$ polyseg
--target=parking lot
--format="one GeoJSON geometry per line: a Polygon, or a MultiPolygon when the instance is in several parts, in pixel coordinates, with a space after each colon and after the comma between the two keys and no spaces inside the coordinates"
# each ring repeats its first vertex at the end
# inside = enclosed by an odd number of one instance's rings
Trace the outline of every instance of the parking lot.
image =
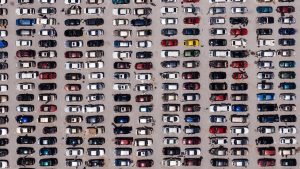
{"type": "Polygon", "coordinates": [[[8,116],[8,122],[1,124],[1,129],[8,128],[8,134],[0,137],[9,139],[9,144],[0,147],[9,151],[7,155],[1,156],[0,163],[9,162],[9,168],[92,168],[96,167],[111,168],[139,168],[147,166],[153,168],[175,168],[217,168],[237,168],[232,162],[238,161],[237,165],[249,168],[265,168],[260,165],[271,165],[267,168],[299,168],[296,166],[282,166],[282,159],[296,159],[299,164],[298,144],[281,144],[280,139],[284,137],[299,139],[299,131],[279,134],[279,126],[293,126],[299,130],[298,120],[299,116],[294,109],[299,105],[295,99],[285,100],[279,97],[283,93],[299,95],[298,89],[284,90],[277,88],[282,82],[294,83],[299,86],[297,78],[283,79],[278,76],[279,72],[290,71],[298,72],[296,67],[283,68],[278,65],[282,61],[298,61],[298,19],[300,15],[300,2],[283,2],[259,3],[254,0],[242,2],[211,3],[207,0],[193,3],[179,0],[166,3],[159,0],[148,1],[130,0],[130,4],[113,4],[127,1],[107,0],[98,4],[89,4],[84,0],[77,4],[68,4],[57,0],[55,4],[41,3],[37,0],[31,4],[22,4],[9,1],[0,8],[8,8],[8,13],[0,18],[9,20],[7,26],[2,25],[1,30],[7,30],[7,36],[1,38],[1,52],[8,52],[8,57],[1,60],[2,64],[7,63],[8,67],[0,72],[8,74],[8,80],[2,80],[0,85],[8,85],[8,90],[1,92],[1,96],[8,95],[8,101],[1,101],[0,106],[8,106],[8,111],[1,116],[8,116]],[[260,72],[273,72],[275,76],[265,81],[273,83],[273,90],[258,90],[257,85],[263,81],[256,76],[260,72]],[[295,12],[283,14],[276,11],[277,6],[295,6],[295,12]],[[230,17],[248,17],[248,24],[230,24],[230,17]],[[275,133],[270,134],[259,133],[257,128],[261,126],[275,126],[275,133]],[[274,24],[258,24],[257,17],[274,16],[274,24]],[[296,20],[296,24],[280,24],[277,19],[292,15],[296,20]],[[37,139],[31,144],[19,144],[16,139],[21,137],[33,136],[37,139]],[[28,15],[18,15],[15,11],[19,8],[35,8],[35,13],[28,15]],[[284,46],[277,43],[280,38],[294,38],[296,45],[284,46]],[[258,111],[257,104],[276,104],[276,110],[258,111]],[[56,9],[56,14],[38,14],[39,7],[52,7],[56,9]],[[223,83],[227,82],[228,90],[211,90],[211,83],[223,83]],[[35,29],[35,33],[29,36],[17,36],[17,29],[35,29]],[[233,83],[247,83],[248,90],[230,90],[233,83]],[[281,28],[295,28],[296,34],[282,35],[277,31],[281,28]],[[275,46],[258,46],[258,39],[274,40],[275,46]],[[16,154],[19,147],[34,147],[34,153],[16,154]],[[16,129],[20,127],[32,126],[36,129],[30,133],[17,133],[16,129]],[[272,6],[272,13],[257,13],[257,6],[272,6]],[[283,49],[294,50],[295,55],[282,57],[276,52],[283,49]],[[16,56],[18,50],[35,50],[36,54],[28,56],[16,56]],[[214,35],[210,33],[212,28],[227,28],[225,35],[214,35]],[[241,37],[248,42],[244,47],[231,45],[233,39],[239,40],[241,37]],[[297,122],[276,119],[282,115],[296,115],[297,122]],[[35,88],[31,90],[19,90],[20,83],[33,83],[35,88]],[[249,133],[232,133],[231,128],[236,126],[249,129],[249,133]],[[272,35],[257,35],[257,30],[263,28],[273,29],[272,35]],[[272,61],[273,67],[258,68],[257,61],[272,61]],[[230,35],[232,28],[240,29],[247,28],[245,35],[230,35]],[[25,105],[34,105],[34,111],[20,112],[16,108],[25,105]],[[83,118],[81,123],[67,122],[66,118],[71,115],[83,118]],[[210,63],[221,60],[228,63],[226,67],[214,68],[210,63]],[[225,17],[225,24],[212,24],[211,17],[225,17]],[[244,14],[231,12],[232,7],[246,7],[248,11],[244,14]],[[55,143],[42,145],[39,140],[43,137],[52,137],[55,143]],[[215,145],[210,141],[214,138],[226,138],[228,143],[215,145]],[[57,148],[57,152],[52,155],[43,154],[41,148],[57,148]],[[79,19],[79,26],[66,26],[66,19],[79,19]],[[257,52],[276,51],[273,57],[259,57],[257,52]],[[250,55],[242,58],[240,52],[235,59],[231,51],[245,50],[250,55]],[[56,87],[45,89],[39,90],[40,83],[55,83],[56,87]],[[273,137],[271,142],[257,144],[256,140],[260,137],[273,137]],[[233,145],[230,140],[243,138],[248,141],[243,145],[233,145]],[[56,57],[41,57],[40,51],[53,51],[56,57]],[[66,80],[66,73],[80,73],[76,80],[66,80]],[[248,149],[244,156],[232,154],[234,149],[248,149]],[[166,137],[177,138],[178,143],[174,145],[166,144],[166,137]],[[91,138],[105,139],[105,143],[89,144],[91,138]],[[17,158],[29,162],[31,158],[35,162],[23,166],[17,163],[17,158]],[[246,121],[235,122],[231,120],[234,115],[243,116],[246,121]],[[212,39],[224,39],[227,45],[220,45],[216,42],[209,43],[212,39]],[[212,56],[212,50],[218,53],[229,52],[231,56],[212,56]],[[33,94],[35,99],[23,98],[17,99],[20,94],[33,94]],[[129,72],[130,78],[116,78],[116,71],[124,75],[129,72]],[[55,132],[44,133],[44,127],[57,127],[55,132]],[[88,8],[102,10],[97,14],[87,14],[88,8]],[[162,29],[173,29],[170,36],[162,35],[162,29]],[[41,35],[40,30],[56,30],[46,36],[41,35]],[[257,121],[258,115],[276,115],[262,120],[257,121]],[[199,55],[188,57],[188,51],[201,51],[199,55]],[[225,6],[226,12],[217,14],[209,11],[214,9],[223,10],[225,6]],[[267,149],[271,154],[259,155],[258,148],[262,150],[267,149]],[[20,66],[20,61],[29,64],[37,64],[28,68],[20,66]],[[248,75],[237,79],[232,78],[233,73],[248,75]],[[128,19],[128,25],[115,25],[126,20],[116,21],[119,19],[128,19]],[[220,117],[218,123],[212,123],[212,115],[220,117]],[[15,120],[19,115],[26,115],[27,120],[15,120]],[[85,57],[90,53],[98,53],[97,57],[85,57]],[[28,71],[37,71],[39,77],[27,77],[35,76],[28,71]],[[287,150],[287,157],[281,155],[281,149],[287,150]],[[220,103],[229,105],[229,111],[224,109],[220,103]],[[33,24],[26,23],[28,18],[35,19],[33,24]],[[177,24],[161,24],[170,21],[176,20],[177,24]],[[97,149],[97,156],[87,152],[97,149]],[[40,18],[47,20],[47,24],[39,23],[40,18]],[[218,131],[211,131],[212,126],[220,127],[218,131]],[[143,8],[142,14],[136,14],[138,8],[143,8]],[[185,12],[183,8],[196,11],[191,13],[185,12]],[[248,66],[241,66],[241,61],[246,61],[248,66]],[[211,72],[216,72],[216,77],[212,80],[211,72]],[[221,101],[213,100],[212,95],[217,96],[221,101]],[[95,19],[94,23],[89,24],[87,19],[95,19]],[[3,40],[7,41],[7,47],[2,47],[3,40]],[[17,46],[21,39],[26,45],[17,46]],[[139,130],[150,134],[136,134],[139,130]],[[236,66],[229,65],[234,61],[238,62],[236,66]],[[286,111],[282,110],[282,104],[286,105],[286,111]],[[47,106],[57,109],[48,111],[47,106]],[[242,95],[247,99],[238,101],[242,95]],[[66,34],[66,29],[75,30],[66,34]],[[121,140],[121,145],[116,144],[116,140],[121,140]],[[118,13],[117,8],[126,9],[118,13]],[[67,145],[69,138],[75,139],[67,145]],[[52,40],[56,41],[56,45],[50,44],[52,40]],[[218,153],[211,153],[213,147],[218,153]],[[39,40],[47,40],[43,45],[39,40]],[[215,105],[218,110],[210,110],[215,105]],[[149,35],[140,35],[148,31],[149,35]],[[41,72],[53,72],[45,75],[41,72]],[[100,35],[91,36],[92,32],[100,35]],[[197,138],[202,139],[198,145],[197,138]],[[152,24],[147,25],[150,18],[152,24]],[[258,160],[266,160],[260,164],[258,160]],[[145,75],[152,76],[149,80],[145,75]],[[187,84],[194,88],[188,89],[187,84]],[[95,78],[90,77],[95,72],[95,78]],[[132,127],[128,132],[126,127],[132,127]],[[149,145],[139,145],[148,142],[149,145]],[[175,28],[177,33],[172,35],[175,28]],[[40,98],[44,94],[48,97],[40,98]],[[75,142],[81,139],[82,143],[75,142]],[[91,117],[89,122],[86,117],[91,117]],[[100,23],[103,18],[104,24],[100,23]],[[187,140],[187,144],[182,143],[187,140]]]}

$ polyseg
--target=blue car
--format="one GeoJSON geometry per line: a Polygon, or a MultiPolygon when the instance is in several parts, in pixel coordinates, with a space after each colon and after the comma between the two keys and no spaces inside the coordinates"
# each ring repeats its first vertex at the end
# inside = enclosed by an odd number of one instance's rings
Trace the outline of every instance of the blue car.
{"type": "Polygon", "coordinates": [[[115,48],[126,47],[130,47],[132,45],[132,41],[123,41],[117,40],[115,41],[114,42],[114,46],[115,48]]]}
{"type": "Polygon", "coordinates": [[[257,120],[261,123],[270,123],[279,122],[279,116],[277,115],[259,115],[257,118],[257,120]]]}
{"type": "Polygon", "coordinates": [[[115,159],[115,163],[114,161],[115,165],[116,166],[130,166],[132,162],[132,160],[128,159],[123,159],[125,158],[121,159],[115,159]]]}
{"type": "Polygon", "coordinates": [[[261,93],[257,94],[257,97],[258,101],[271,101],[275,99],[275,94],[273,93],[261,93]]]}
{"type": "Polygon", "coordinates": [[[0,48],[6,48],[8,46],[8,42],[4,40],[0,40],[0,48]]]}
{"type": "Polygon", "coordinates": [[[115,4],[129,4],[130,2],[130,0],[112,0],[112,3],[115,4]]]}
{"type": "Polygon", "coordinates": [[[16,21],[16,25],[19,26],[32,26],[36,24],[36,19],[30,18],[23,18],[21,19],[17,19],[16,21]]]}
{"type": "Polygon", "coordinates": [[[145,18],[143,19],[135,19],[131,20],[131,25],[134,26],[139,26],[137,27],[143,26],[147,26],[151,25],[152,21],[151,19],[145,18]]]}
{"type": "Polygon", "coordinates": [[[281,84],[280,82],[279,88],[283,90],[292,90],[296,89],[296,84],[293,82],[282,82],[281,84]]]}
{"type": "Polygon", "coordinates": [[[200,116],[198,115],[186,115],[185,118],[185,122],[189,123],[193,123],[200,122],[200,116]]]}
{"type": "Polygon", "coordinates": [[[246,112],[248,110],[248,106],[244,104],[234,104],[236,105],[232,105],[232,111],[235,112],[246,112]]]}
{"type": "Polygon", "coordinates": [[[185,30],[184,28],[182,32],[183,34],[184,35],[199,35],[200,34],[200,30],[197,28],[185,28],[185,30]]]}
{"type": "Polygon", "coordinates": [[[273,8],[270,6],[258,6],[256,9],[257,13],[272,13],[273,12],[273,8]]]}
{"type": "Polygon", "coordinates": [[[297,31],[293,28],[280,28],[278,31],[279,34],[282,35],[294,35],[296,32],[297,31]]]}
{"type": "Polygon", "coordinates": [[[128,117],[130,116],[117,116],[114,118],[114,122],[117,123],[129,123],[130,118],[128,117]]]}
{"type": "Polygon", "coordinates": [[[282,68],[294,68],[296,64],[296,62],[295,61],[287,60],[285,61],[280,61],[279,63],[279,67],[282,68]]]}
{"type": "Polygon", "coordinates": [[[32,117],[34,116],[28,115],[20,115],[16,117],[16,121],[21,124],[25,123],[29,123],[32,122],[34,118],[32,117]]]}

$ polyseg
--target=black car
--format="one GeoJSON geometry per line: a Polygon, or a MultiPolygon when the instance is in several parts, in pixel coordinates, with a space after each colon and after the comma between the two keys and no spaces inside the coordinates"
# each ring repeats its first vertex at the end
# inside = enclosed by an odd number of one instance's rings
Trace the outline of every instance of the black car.
{"type": "Polygon", "coordinates": [[[36,30],[34,29],[17,29],[16,32],[17,36],[33,36],[35,34],[36,30]]]}
{"type": "Polygon", "coordinates": [[[235,83],[231,84],[231,90],[236,91],[243,91],[248,89],[248,84],[246,83],[235,83]]]}
{"type": "Polygon", "coordinates": [[[86,123],[91,124],[95,124],[100,123],[104,121],[104,117],[100,115],[96,115],[92,116],[87,116],[86,119],[86,123]]]}
{"type": "Polygon", "coordinates": [[[178,32],[176,28],[165,28],[161,30],[161,34],[165,36],[169,36],[168,37],[177,35],[178,32]]]}
{"type": "Polygon", "coordinates": [[[33,101],[34,99],[34,95],[32,94],[18,94],[16,98],[17,101],[33,101]]]}
{"type": "Polygon", "coordinates": [[[34,165],[35,163],[35,158],[21,157],[17,159],[17,165],[22,166],[34,165]]]}
{"type": "Polygon", "coordinates": [[[58,151],[57,148],[49,147],[45,148],[41,148],[39,151],[39,155],[42,156],[51,156],[56,155],[58,151]]]}
{"type": "Polygon", "coordinates": [[[274,141],[273,137],[267,136],[263,136],[265,137],[260,137],[255,140],[257,144],[260,144],[264,145],[269,144],[273,144],[274,142],[274,141]]]}
{"type": "Polygon", "coordinates": [[[212,155],[217,155],[215,156],[219,155],[219,152],[227,152],[228,150],[228,148],[220,147],[216,148],[213,148],[209,149],[209,153],[212,155]]]}
{"type": "Polygon", "coordinates": [[[226,72],[210,72],[209,76],[211,80],[222,79],[226,79],[226,72]]]}
{"type": "Polygon", "coordinates": [[[208,43],[209,43],[209,46],[226,46],[227,44],[227,40],[225,39],[210,39],[208,43]]]}
{"type": "Polygon", "coordinates": [[[81,29],[67,29],[69,30],[65,30],[64,35],[67,37],[78,37],[83,36],[83,30],[81,29]]]}
{"type": "Polygon", "coordinates": [[[80,73],[66,73],[65,75],[65,79],[68,80],[81,80],[83,77],[84,76],[80,73]]]}
{"type": "Polygon", "coordinates": [[[282,79],[295,79],[296,77],[296,73],[293,71],[280,71],[278,74],[279,78],[282,79]]]}
{"type": "Polygon", "coordinates": [[[200,50],[196,49],[187,49],[189,50],[184,50],[183,55],[185,57],[199,57],[200,55],[200,50]]]}
{"type": "Polygon", "coordinates": [[[39,90],[55,90],[57,87],[56,83],[40,83],[38,87],[39,90]]]}
{"type": "Polygon", "coordinates": [[[34,148],[30,147],[18,147],[16,151],[18,153],[16,154],[23,155],[30,155],[34,153],[35,153],[35,152],[34,148]]]}
{"type": "Polygon", "coordinates": [[[18,0],[18,2],[20,5],[25,4],[33,4],[34,2],[34,0],[25,0],[27,1],[22,0],[18,0]]]}
{"type": "Polygon", "coordinates": [[[81,21],[81,19],[66,19],[65,21],[65,25],[68,26],[76,26],[80,25],[81,21]]]}
{"type": "Polygon", "coordinates": [[[114,130],[114,134],[130,134],[132,131],[132,127],[124,126],[120,127],[115,127],[114,130]]]}
{"type": "Polygon", "coordinates": [[[274,22],[274,17],[268,16],[265,16],[261,17],[257,17],[257,23],[262,24],[273,24],[274,22]]]}
{"type": "Polygon", "coordinates": [[[257,104],[257,111],[261,112],[270,111],[277,111],[278,109],[278,108],[277,104],[257,104]]]}
{"type": "Polygon", "coordinates": [[[85,165],[88,167],[103,167],[105,163],[104,164],[104,159],[89,159],[89,160],[85,162],[85,165]]]}
{"type": "Polygon", "coordinates": [[[209,62],[209,66],[212,68],[227,68],[228,66],[228,61],[224,60],[214,60],[209,62]]]}
{"type": "Polygon", "coordinates": [[[3,59],[8,58],[8,52],[4,51],[0,51],[0,59],[3,59]]]}
{"type": "Polygon", "coordinates": [[[182,150],[178,147],[164,147],[162,151],[163,153],[163,155],[173,156],[178,155],[180,155],[181,151],[182,150]]]}
{"type": "Polygon", "coordinates": [[[103,145],[105,142],[105,138],[101,137],[93,137],[88,139],[88,144],[91,145],[103,145]]]}
{"type": "Polygon", "coordinates": [[[131,95],[129,94],[115,94],[114,97],[114,101],[119,102],[127,102],[131,100],[131,95]]]}
{"type": "Polygon", "coordinates": [[[296,122],[297,120],[297,119],[296,115],[281,115],[280,117],[280,121],[283,122],[296,122]]]}
{"type": "Polygon", "coordinates": [[[151,25],[152,21],[153,20],[146,18],[142,18],[144,19],[132,19],[131,21],[131,25],[134,26],[139,26],[137,27],[143,26],[147,26],[151,25]]]}
{"type": "Polygon", "coordinates": [[[137,52],[136,54],[136,58],[139,59],[148,59],[152,58],[153,54],[151,51],[143,51],[141,52],[137,52]]]}
{"type": "Polygon", "coordinates": [[[114,108],[114,110],[116,113],[121,112],[121,113],[126,112],[131,112],[132,110],[132,105],[115,105],[114,108]]]}
{"type": "Polygon", "coordinates": [[[227,90],[228,85],[227,84],[226,82],[219,82],[217,83],[210,83],[209,88],[211,90],[218,90],[216,91],[221,90],[227,90]]]}
{"type": "Polygon", "coordinates": [[[280,162],[281,166],[297,166],[297,161],[298,160],[289,158],[287,159],[281,159],[280,162]]]}
{"type": "Polygon", "coordinates": [[[40,137],[39,140],[39,144],[42,145],[53,145],[57,143],[57,138],[55,137],[40,137]]]}
{"type": "Polygon", "coordinates": [[[229,162],[228,164],[228,159],[218,158],[214,158],[210,160],[211,165],[214,167],[224,167],[228,166],[229,162]]]}
{"type": "Polygon", "coordinates": [[[5,146],[9,143],[9,139],[5,138],[0,138],[0,146],[5,146]]]}
{"type": "Polygon", "coordinates": [[[7,156],[9,152],[8,149],[0,149],[0,157],[2,157],[7,156]]]}
{"type": "Polygon", "coordinates": [[[0,124],[6,124],[9,120],[7,116],[0,116],[0,124]]]}
{"type": "Polygon", "coordinates": [[[56,47],[57,45],[57,41],[55,40],[40,40],[38,43],[40,48],[41,47],[46,47],[44,48],[52,47],[56,47]]]}
{"type": "Polygon", "coordinates": [[[90,47],[100,47],[104,45],[104,41],[102,40],[91,40],[87,41],[87,46],[90,47]]]}
{"type": "Polygon", "coordinates": [[[99,26],[104,24],[104,20],[101,18],[93,18],[89,19],[85,19],[85,24],[88,26],[99,26]]]}
{"type": "Polygon", "coordinates": [[[53,126],[54,127],[44,127],[43,130],[43,134],[53,134],[57,133],[57,127],[53,126]]]}
{"type": "Polygon", "coordinates": [[[130,69],[131,65],[131,63],[129,62],[115,62],[114,65],[114,69],[130,69]]]}
{"type": "Polygon", "coordinates": [[[284,46],[295,46],[296,42],[296,40],[292,38],[283,38],[278,40],[279,45],[284,46]]]}
{"type": "Polygon", "coordinates": [[[278,31],[279,34],[282,35],[294,35],[296,32],[297,31],[293,28],[280,28],[278,31]]]}
{"type": "Polygon", "coordinates": [[[185,82],[187,83],[183,83],[183,89],[188,90],[196,90],[200,87],[197,86],[200,86],[200,83],[196,82],[185,82]]]}
{"type": "Polygon", "coordinates": [[[199,35],[200,34],[200,30],[197,28],[184,28],[182,32],[183,35],[199,35]]]}
{"type": "Polygon", "coordinates": [[[245,50],[231,50],[231,57],[234,58],[244,58],[249,56],[250,55],[249,51],[245,50]]]}
{"type": "Polygon", "coordinates": [[[66,142],[67,145],[71,145],[74,146],[79,145],[83,143],[83,138],[79,137],[67,137],[66,142]]]}
{"type": "Polygon", "coordinates": [[[229,20],[232,25],[235,25],[240,24],[244,26],[246,26],[248,23],[249,22],[247,17],[230,17],[230,19],[229,20]]]}
{"type": "Polygon", "coordinates": [[[161,66],[165,68],[175,68],[179,66],[180,66],[180,61],[175,60],[171,60],[169,61],[165,61],[161,62],[161,66]]]}
{"type": "Polygon", "coordinates": [[[276,113],[276,115],[272,114],[267,114],[269,115],[259,115],[257,116],[257,120],[261,123],[270,123],[279,122],[279,117],[276,113]]]}
{"type": "Polygon", "coordinates": [[[36,141],[36,137],[32,136],[19,136],[18,138],[17,136],[16,142],[19,144],[34,144],[36,141]]]}
{"type": "Polygon", "coordinates": [[[273,31],[271,28],[259,28],[261,29],[257,29],[256,32],[257,35],[272,35],[273,31]]]}

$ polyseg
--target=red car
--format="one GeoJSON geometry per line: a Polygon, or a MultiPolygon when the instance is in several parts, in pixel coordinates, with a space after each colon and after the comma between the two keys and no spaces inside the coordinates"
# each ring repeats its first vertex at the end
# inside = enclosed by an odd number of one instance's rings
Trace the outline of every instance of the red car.
{"type": "Polygon", "coordinates": [[[236,36],[240,36],[238,35],[243,36],[248,34],[248,30],[245,28],[237,29],[239,28],[233,28],[235,29],[231,29],[230,34],[236,36]]]}
{"type": "Polygon", "coordinates": [[[235,72],[232,74],[232,78],[237,80],[242,79],[247,79],[248,77],[247,73],[245,72],[235,72]]]}
{"type": "Polygon", "coordinates": [[[161,45],[165,47],[170,46],[177,46],[178,44],[178,40],[176,39],[166,39],[161,41],[161,45]]]}
{"type": "Polygon", "coordinates": [[[275,166],[276,165],[276,161],[277,160],[268,158],[264,158],[262,159],[258,159],[258,165],[261,167],[266,167],[275,166]]]}
{"type": "Polygon", "coordinates": [[[184,137],[182,141],[182,144],[185,145],[196,145],[200,144],[201,140],[200,137],[184,137]]]}
{"type": "Polygon", "coordinates": [[[44,79],[42,80],[47,79],[56,79],[57,75],[55,72],[44,72],[39,74],[39,79],[44,79]]]}
{"type": "Polygon", "coordinates": [[[138,70],[149,70],[153,68],[153,64],[150,62],[140,62],[135,64],[135,69],[138,70]]]}
{"type": "Polygon", "coordinates": [[[199,90],[200,88],[200,83],[196,82],[190,82],[186,83],[183,83],[183,89],[186,90],[199,90]]]}
{"type": "Polygon", "coordinates": [[[227,127],[225,126],[212,126],[209,128],[209,132],[212,134],[222,134],[227,133],[227,127]]]}
{"type": "Polygon", "coordinates": [[[56,68],[57,65],[55,61],[41,61],[43,62],[39,62],[37,66],[39,69],[52,69],[56,68]]]}
{"type": "Polygon", "coordinates": [[[275,147],[261,147],[257,149],[259,154],[259,155],[264,156],[272,156],[276,155],[276,151],[275,147]]]}
{"type": "Polygon", "coordinates": [[[154,163],[154,161],[152,160],[147,159],[145,160],[137,160],[137,167],[152,167],[154,163]]]}
{"type": "Polygon", "coordinates": [[[185,104],[187,105],[183,105],[183,112],[199,112],[201,110],[201,106],[198,104],[185,104]]]}
{"type": "Polygon", "coordinates": [[[83,53],[80,51],[68,51],[66,52],[65,53],[65,58],[79,58],[83,57],[83,53]]]}
{"type": "Polygon", "coordinates": [[[183,0],[184,3],[195,3],[200,2],[200,0],[183,0]]]}
{"type": "Polygon", "coordinates": [[[218,94],[211,94],[210,101],[224,101],[228,99],[228,95],[225,93],[220,93],[218,94]]]}
{"type": "Polygon", "coordinates": [[[66,84],[64,87],[65,90],[68,91],[80,91],[81,89],[81,85],[79,84],[66,84]]]}
{"type": "Polygon", "coordinates": [[[234,61],[229,65],[233,68],[247,68],[248,66],[248,62],[246,61],[234,61]]]}
{"type": "Polygon", "coordinates": [[[115,139],[115,144],[118,145],[132,145],[133,141],[133,138],[132,137],[128,137],[120,138],[122,137],[118,137],[116,138],[115,139]]]}
{"type": "Polygon", "coordinates": [[[55,105],[41,105],[40,107],[40,111],[43,112],[53,112],[57,111],[57,106],[55,105]]]}
{"type": "Polygon", "coordinates": [[[278,13],[290,13],[295,12],[295,8],[292,6],[278,6],[276,10],[278,13]]]}
{"type": "Polygon", "coordinates": [[[137,101],[135,102],[151,102],[153,100],[153,96],[151,95],[137,95],[135,100],[137,101]]]}
{"type": "Polygon", "coordinates": [[[198,72],[183,72],[182,75],[182,79],[199,79],[200,77],[200,73],[198,72]]]}
{"type": "Polygon", "coordinates": [[[183,21],[184,21],[184,24],[199,24],[200,22],[200,17],[185,17],[183,21]]]}
{"type": "Polygon", "coordinates": [[[36,56],[36,52],[33,50],[19,50],[16,52],[16,56],[20,58],[21,57],[35,57],[36,56]]]}
{"type": "Polygon", "coordinates": [[[200,166],[201,164],[201,159],[199,158],[184,158],[183,165],[186,166],[200,166]]]}

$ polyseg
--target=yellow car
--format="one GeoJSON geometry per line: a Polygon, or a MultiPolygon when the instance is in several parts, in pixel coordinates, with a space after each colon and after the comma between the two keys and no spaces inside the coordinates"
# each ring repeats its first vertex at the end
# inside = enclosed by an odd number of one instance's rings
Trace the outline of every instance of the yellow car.
{"type": "Polygon", "coordinates": [[[197,39],[187,39],[189,40],[185,40],[184,43],[185,46],[199,46],[199,40],[197,39]]]}

